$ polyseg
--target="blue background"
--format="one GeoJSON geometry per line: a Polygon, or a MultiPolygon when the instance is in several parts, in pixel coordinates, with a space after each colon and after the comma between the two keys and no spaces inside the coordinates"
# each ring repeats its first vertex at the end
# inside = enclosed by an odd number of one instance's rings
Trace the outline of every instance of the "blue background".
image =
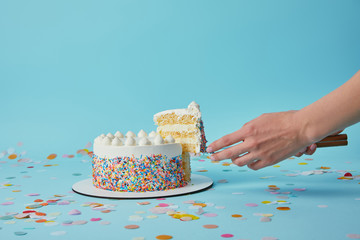
{"type": "MultiPolygon", "coordinates": [[[[360,1],[211,1],[130,1],[0,1],[0,102],[1,106],[0,145],[7,148],[22,140],[35,154],[38,150],[58,151],[75,150],[101,133],[144,129],[150,131],[155,129],[152,117],[154,113],[167,109],[186,107],[193,99],[201,105],[208,140],[212,141],[239,128],[245,123],[263,113],[302,108],[338,87],[359,70],[360,62],[360,1]]],[[[354,126],[347,131],[350,136],[350,147],[359,146],[360,126],[354,126]]],[[[345,154],[349,151],[337,149],[345,154]]]]}
{"type": "Polygon", "coordinates": [[[254,0],[240,1],[187,0],[125,1],[67,1],[10,1],[0,0],[0,152],[13,147],[17,153],[26,150],[31,162],[16,164],[20,159],[11,160],[6,157],[0,158],[0,204],[14,197],[14,205],[0,206],[0,214],[23,211],[25,206],[38,197],[27,197],[28,193],[40,193],[39,198],[47,200],[54,194],[73,195],[64,197],[75,201],[69,206],[48,206],[44,212],[60,211],[64,213],[56,220],[60,225],[51,228],[17,219],[16,224],[0,224],[0,235],[10,239],[19,239],[13,232],[20,231],[28,232],[24,239],[50,239],[50,231],[67,230],[67,235],[56,239],[78,239],[87,234],[95,239],[103,237],[104,233],[127,239],[141,235],[153,240],[157,234],[171,234],[177,239],[194,237],[223,239],[219,236],[224,233],[233,233],[235,238],[260,239],[268,235],[283,239],[348,239],[347,234],[360,234],[358,221],[359,211],[359,180],[345,181],[336,179],[348,171],[359,174],[360,124],[352,126],[345,131],[349,136],[349,147],[319,149],[307,165],[299,165],[307,156],[282,162],[278,168],[271,167],[255,172],[232,165],[228,166],[192,159],[193,172],[208,176],[214,180],[214,188],[208,191],[164,200],[179,205],[182,210],[188,210],[183,201],[192,199],[227,207],[224,211],[209,207],[204,210],[220,214],[213,220],[203,217],[196,221],[182,223],[163,215],[153,222],[144,220],[139,230],[124,231],[123,226],[129,224],[128,217],[138,210],[145,210],[158,204],[159,200],[151,200],[150,207],[137,206],[133,200],[117,201],[91,198],[69,193],[72,184],[91,176],[91,158],[80,156],[70,159],[62,157],[63,153],[73,154],[102,132],[154,130],[153,114],[166,109],[185,108],[193,99],[200,104],[208,140],[212,141],[239,128],[245,123],[265,112],[271,112],[302,108],[328,93],[345,82],[360,69],[360,0],[321,0],[283,1],[254,0]],[[284,191],[292,191],[289,197],[291,211],[279,212],[274,205],[267,206],[260,203],[264,200],[277,200],[266,191],[268,184],[276,184],[284,191]],[[66,213],[75,207],[83,212],[79,217],[86,220],[98,216],[113,223],[105,229],[93,222],[81,227],[64,227],[61,222],[77,218],[66,213]],[[119,204],[115,212],[104,216],[85,209],[80,205],[88,201],[119,204]],[[284,174],[317,169],[321,166],[329,166],[333,172],[321,175],[289,177],[284,174]],[[257,212],[275,213],[272,223],[260,223],[258,218],[252,215],[257,212]],[[241,213],[249,220],[239,223],[230,217],[233,213],[241,213]],[[208,231],[200,226],[210,223],[219,224],[219,229],[208,231]],[[45,159],[51,152],[59,155],[54,161],[45,159]],[[248,208],[244,204],[251,202],[259,204],[258,208],[248,208]],[[304,192],[293,192],[294,187],[307,188],[304,192]],[[327,204],[329,208],[318,208],[318,204],[327,204]],[[4,181],[14,185],[4,188],[4,181]],[[24,143],[23,148],[15,145],[20,141],[24,143]],[[229,183],[221,183],[221,179],[227,179],[229,183]],[[238,191],[245,195],[232,195],[238,191]],[[203,168],[209,172],[199,172],[203,168]],[[48,163],[55,164],[44,168],[48,163]]]}

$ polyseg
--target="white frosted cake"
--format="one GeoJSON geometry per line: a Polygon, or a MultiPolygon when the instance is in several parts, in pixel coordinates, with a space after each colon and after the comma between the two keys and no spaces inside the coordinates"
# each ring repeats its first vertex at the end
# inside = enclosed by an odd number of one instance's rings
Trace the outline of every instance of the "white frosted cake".
{"type": "Polygon", "coordinates": [[[92,170],[93,168],[93,183],[95,187],[113,191],[135,192],[160,191],[182,187],[188,184],[184,178],[185,175],[183,167],[182,154],[182,145],[176,142],[170,135],[164,139],[158,134],[151,132],[148,137],[146,132],[142,130],[136,135],[130,131],[124,136],[119,131],[114,134],[103,134],[99,136],[94,140],[92,170]]]}

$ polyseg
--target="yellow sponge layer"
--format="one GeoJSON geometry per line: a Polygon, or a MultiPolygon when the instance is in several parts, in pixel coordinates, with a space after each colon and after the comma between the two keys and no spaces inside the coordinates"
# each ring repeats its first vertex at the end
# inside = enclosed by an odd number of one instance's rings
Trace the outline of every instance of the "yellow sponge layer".
{"type": "Polygon", "coordinates": [[[174,113],[170,113],[159,116],[156,120],[156,124],[159,126],[162,126],[170,124],[193,124],[197,123],[197,120],[195,116],[191,115],[188,114],[179,116],[174,113]]]}

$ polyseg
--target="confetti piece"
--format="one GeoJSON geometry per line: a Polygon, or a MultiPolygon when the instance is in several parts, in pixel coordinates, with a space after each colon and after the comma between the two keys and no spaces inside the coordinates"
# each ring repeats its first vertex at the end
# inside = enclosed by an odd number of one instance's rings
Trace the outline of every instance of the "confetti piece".
{"type": "Polygon", "coordinates": [[[226,238],[231,238],[235,236],[232,234],[222,234],[221,237],[226,238]]]}
{"type": "Polygon", "coordinates": [[[29,193],[31,194],[27,194],[27,196],[39,196],[41,194],[37,193],[29,193]]]}
{"type": "Polygon", "coordinates": [[[17,236],[23,236],[27,234],[27,232],[17,231],[19,232],[15,232],[13,233],[17,236]]]}
{"type": "Polygon", "coordinates": [[[168,240],[174,238],[172,236],[168,235],[160,235],[156,236],[156,239],[161,240],[168,240]]]}
{"type": "Polygon", "coordinates": [[[170,205],[165,203],[161,203],[157,205],[160,207],[168,207],[170,205]]]}
{"type": "Polygon", "coordinates": [[[139,225],[127,225],[123,227],[126,229],[138,229],[139,227],[139,225]]]}
{"type": "Polygon", "coordinates": [[[270,222],[271,220],[271,218],[269,217],[262,217],[260,220],[260,222],[270,222]]]}
{"type": "Polygon", "coordinates": [[[277,207],[277,209],[283,211],[287,211],[291,209],[288,207],[277,207]]]}
{"type": "Polygon", "coordinates": [[[305,165],[309,164],[305,162],[302,162],[298,163],[298,165],[305,165]]]}
{"type": "Polygon", "coordinates": [[[150,215],[145,218],[152,219],[158,218],[158,216],[156,215],[150,215]]]}
{"type": "Polygon", "coordinates": [[[327,208],[329,206],[327,205],[318,205],[319,208],[327,208]]]}
{"type": "Polygon", "coordinates": [[[234,218],[239,218],[244,217],[242,215],[238,214],[232,214],[231,216],[234,218]]]}
{"type": "Polygon", "coordinates": [[[85,220],[77,220],[79,221],[74,221],[70,224],[75,225],[83,225],[89,223],[85,220]]]}
{"type": "Polygon", "coordinates": [[[204,228],[209,229],[213,229],[218,228],[218,225],[211,224],[210,224],[203,225],[204,228]]]}
{"type": "Polygon", "coordinates": [[[0,204],[0,205],[4,205],[4,206],[8,205],[12,205],[15,203],[13,202],[9,202],[11,201],[7,202],[4,202],[0,204]]]}
{"type": "Polygon", "coordinates": [[[225,179],[221,179],[221,180],[216,181],[219,183],[227,183],[229,182],[225,179]]]}
{"type": "Polygon", "coordinates": [[[70,215],[80,215],[81,213],[79,210],[75,209],[72,210],[67,213],[70,215]]]}
{"type": "Polygon", "coordinates": [[[144,220],[143,219],[143,217],[138,215],[132,215],[130,216],[129,217],[129,221],[135,221],[136,222],[144,220]]]}
{"type": "Polygon", "coordinates": [[[17,158],[17,155],[16,154],[12,154],[8,156],[9,157],[7,158],[12,160],[17,158]]]}
{"type": "Polygon", "coordinates": [[[99,223],[102,225],[110,225],[112,223],[108,221],[103,221],[99,223]]]}
{"type": "Polygon", "coordinates": [[[35,221],[37,223],[43,223],[47,221],[46,219],[40,219],[35,221]]]}
{"type": "Polygon", "coordinates": [[[145,240],[145,237],[135,237],[133,238],[131,239],[133,240],[145,240]]]}
{"type": "Polygon", "coordinates": [[[90,221],[99,221],[103,219],[100,218],[91,218],[90,221]]]}
{"type": "Polygon", "coordinates": [[[246,204],[245,205],[245,206],[252,207],[256,207],[259,205],[255,203],[248,203],[246,204]]]}
{"type": "Polygon", "coordinates": [[[349,238],[354,239],[360,239],[360,234],[347,234],[346,236],[349,238]]]}
{"type": "Polygon", "coordinates": [[[194,206],[206,207],[208,205],[204,203],[193,203],[193,207],[194,206]]]}
{"type": "Polygon", "coordinates": [[[184,216],[186,217],[181,217],[180,220],[183,221],[192,221],[193,220],[192,217],[188,217],[184,216]]]}
{"type": "Polygon", "coordinates": [[[51,154],[47,156],[47,159],[51,160],[56,158],[58,156],[55,154],[51,154]]]}
{"type": "Polygon", "coordinates": [[[137,202],[138,205],[148,205],[151,203],[147,201],[144,202],[137,202]]]}
{"type": "Polygon", "coordinates": [[[204,213],[203,216],[208,217],[215,217],[219,215],[215,213],[214,213],[204,213]]]}
{"type": "Polygon", "coordinates": [[[155,207],[150,209],[149,210],[149,211],[155,214],[163,214],[169,211],[170,210],[172,209],[160,207],[155,207]]]}

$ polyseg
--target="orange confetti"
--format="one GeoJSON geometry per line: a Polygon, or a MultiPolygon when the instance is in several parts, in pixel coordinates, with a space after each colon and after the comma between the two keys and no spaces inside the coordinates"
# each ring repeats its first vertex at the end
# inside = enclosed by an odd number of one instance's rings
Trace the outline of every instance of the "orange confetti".
{"type": "Polygon", "coordinates": [[[46,158],[50,160],[51,160],[56,158],[57,156],[57,154],[51,154],[46,158]]]}
{"type": "Polygon", "coordinates": [[[276,185],[268,185],[269,189],[270,188],[278,187],[276,185]]]}
{"type": "Polygon", "coordinates": [[[162,240],[166,240],[174,238],[173,237],[169,235],[160,235],[156,236],[156,239],[162,240]]]}
{"type": "Polygon", "coordinates": [[[42,203],[41,203],[38,205],[46,206],[49,204],[45,202],[42,203]]]}
{"type": "Polygon", "coordinates": [[[198,206],[205,207],[208,206],[204,203],[193,203],[193,206],[198,206]]]}
{"type": "Polygon", "coordinates": [[[204,228],[209,229],[213,229],[218,228],[218,225],[210,224],[206,224],[208,225],[203,225],[204,228]]]}
{"type": "Polygon", "coordinates": [[[239,218],[244,217],[242,215],[238,214],[232,214],[234,215],[230,215],[235,218],[239,218]]]}
{"type": "Polygon", "coordinates": [[[17,155],[16,154],[12,154],[7,157],[10,159],[16,159],[17,157],[17,155]]]}
{"type": "Polygon", "coordinates": [[[35,212],[35,215],[40,216],[46,216],[48,214],[40,212],[35,212]]]}
{"type": "Polygon", "coordinates": [[[43,223],[47,221],[46,219],[40,219],[35,221],[37,223],[43,223]]]}
{"type": "Polygon", "coordinates": [[[74,155],[68,155],[68,158],[74,158],[74,155]]]}
{"type": "Polygon", "coordinates": [[[277,209],[283,211],[287,211],[291,209],[288,207],[277,207],[277,209]]]}
{"type": "Polygon", "coordinates": [[[321,166],[321,169],[331,169],[331,167],[327,167],[321,166]]]}
{"type": "Polygon", "coordinates": [[[139,225],[127,225],[125,226],[124,227],[124,228],[129,229],[138,229],[139,227],[139,225]]]}
{"type": "Polygon", "coordinates": [[[53,165],[50,164],[46,164],[48,165],[44,165],[44,167],[51,167],[53,165]]]}
{"type": "Polygon", "coordinates": [[[38,199],[34,200],[34,202],[43,202],[43,200],[41,199],[38,199]]]}

